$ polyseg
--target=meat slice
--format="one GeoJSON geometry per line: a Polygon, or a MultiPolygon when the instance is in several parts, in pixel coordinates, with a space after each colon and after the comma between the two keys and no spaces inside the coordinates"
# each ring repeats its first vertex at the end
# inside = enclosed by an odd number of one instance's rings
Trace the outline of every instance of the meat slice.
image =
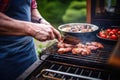
{"type": "Polygon", "coordinates": [[[82,48],[73,48],[72,51],[73,54],[80,54],[82,52],[82,48]]]}
{"type": "Polygon", "coordinates": [[[72,44],[68,43],[70,44],[63,42],[63,41],[62,39],[59,43],[58,41],[57,48],[58,46],[58,51],[56,51],[60,54],[67,53],[68,52],[72,52],[72,54],[76,54],[87,55],[91,54],[92,49],[93,50],[95,50],[100,49],[105,47],[100,43],[98,42],[88,42],[84,44],[83,43],[79,43],[75,45],[76,44],[72,44]]]}
{"type": "Polygon", "coordinates": [[[101,43],[97,42],[91,42],[91,44],[99,48],[104,48],[104,47],[101,43]]]}
{"type": "Polygon", "coordinates": [[[81,54],[83,55],[87,55],[91,54],[91,50],[89,48],[85,48],[85,50],[84,48],[81,54]]]}
{"type": "Polygon", "coordinates": [[[91,52],[91,50],[87,48],[83,48],[77,47],[78,48],[73,48],[72,51],[73,54],[78,54],[85,55],[89,55],[91,52]]]}
{"type": "Polygon", "coordinates": [[[61,54],[68,52],[69,52],[73,49],[69,47],[67,48],[60,48],[58,49],[58,53],[61,54]]]}
{"type": "Polygon", "coordinates": [[[91,45],[87,46],[87,48],[91,50],[95,50],[99,48],[98,47],[91,45]]]}
{"type": "Polygon", "coordinates": [[[58,42],[57,45],[58,48],[64,48],[64,43],[62,42],[58,42]]]}
{"type": "Polygon", "coordinates": [[[75,46],[76,45],[69,44],[62,42],[58,42],[57,47],[60,48],[66,48],[71,47],[71,48],[75,46]]]}
{"type": "Polygon", "coordinates": [[[78,44],[76,46],[80,48],[85,48],[87,46],[81,43],[78,44]]]}
{"type": "Polygon", "coordinates": [[[70,47],[71,48],[75,47],[75,45],[64,43],[64,47],[66,48],[70,47]]]}
{"type": "Polygon", "coordinates": [[[80,43],[80,39],[76,37],[68,35],[67,34],[64,38],[63,42],[66,43],[70,44],[75,45],[79,43],[80,43]]]}
{"type": "Polygon", "coordinates": [[[101,48],[105,48],[104,47],[101,43],[97,42],[87,42],[86,45],[93,50],[101,48]]]}

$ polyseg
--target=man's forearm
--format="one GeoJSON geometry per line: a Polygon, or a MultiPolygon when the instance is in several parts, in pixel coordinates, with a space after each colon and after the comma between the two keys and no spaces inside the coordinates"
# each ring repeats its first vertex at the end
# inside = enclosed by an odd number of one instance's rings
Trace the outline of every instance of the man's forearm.
{"type": "Polygon", "coordinates": [[[59,32],[52,27],[51,25],[41,24],[35,23],[24,21],[16,20],[11,18],[7,16],[2,13],[0,13],[0,35],[13,35],[22,36],[26,35],[28,36],[32,36],[38,40],[42,41],[51,40],[55,38],[59,39],[59,41],[61,37],[59,32]]]}
{"type": "Polygon", "coordinates": [[[31,11],[32,16],[30,17],[35,18],[42,18],[42,17],[37,9],[32,9],[32,13],[31,11]]]}
{"type": "Polygon", "coordinates": [[[31,11],[32,15],[33,16],[31,16],[33,21],[35,21],[42,24],[48,24],[50,23],[46,21],[41,15],[37,9],[32,9],[32,13],[31,11]]]}
{"type": "Polygon", "coordinates": [[[25,25],[23,21],[16,20],[11,18],[0,12],[0,35],[27,35],[26,31],[27,27],[25,25]]]}

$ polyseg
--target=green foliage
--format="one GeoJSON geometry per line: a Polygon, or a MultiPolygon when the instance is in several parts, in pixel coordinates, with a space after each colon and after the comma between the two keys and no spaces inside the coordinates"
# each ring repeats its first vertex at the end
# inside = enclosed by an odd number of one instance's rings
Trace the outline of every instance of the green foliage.
{"type": "Polygon", "coordinates": [[[62,9],[64,9],[64,5],[59,2],[51,2],[47,5],[46,5],[45,9],[46,13],[47,11],[46,16],[51,23],[57,23],[61,22],[61,17],[64,12],[62,9]],[[61,8],[61,6],[62,6],[62,7],[61,8]]]}
{"type": "Polygon", "coordinates": [[[71,2],[71,3],[69,7],[69,9],[78,9],[79,10],[83,8],[86,8],[86,2],[85,1],[79,2],[81,1],[75,1],[71,2]]]}
{"type": "MultiPolygon", "coordinates": [[[[83,8],[86,8],[86,0],[36,0],[38,5],[38,9],[42,16],[53,25],[56,26],[56,29],[58,25],[59,27],[59,25],[65,23],[63,22],[68,22],[66,18],[67,18],[67,14],[70,14],[70,13],[67,12],[70,12],[66,10],[71,9],[79,10],[83,8]],[[65,21],[64,19],[65,16],[65,21]]],[[[80,12],[81,13],[83,12],[84,13],[82,10],[82,12],[76,11],[77,12],[79,13],[75,13],[75,15],[77,14],[78,16],[80,12]]],[[[72,12],[71,14],[73,14],[73,15],[70,15],[74,17],[74,15],[72,12]]],[[[83,16],[81,16],[81,19],[83,19],[83,16]]],[[[73,22],[76,22],[76,20],[74,19],[75,21],[73,22]]],[[[75,16],[76,17],[78,18],[79,17],[75,16]]],[[[84,14],[80,14],[81,15],[82,15],[84,14]]],[[[85,21],[85,16],[84,19],[85,21]]],[[[73,21],[72,18],[71,20],[73,21]]]]}
{"type": "Polygon", "coordinates": [[[37,0],[38,5],[38,9],[42,16],[48,21],[52,24],[55,25],[53,24],[57,25],[56,24],[58,25],[64,22],[62,20],[62,16],[63,16],[68,5],[70,1],[69,2],[62,0],[63,1],[53,0],[49,0],[41,1],[37,0]],[[66,3],[63,3],[64,2],[66,3]]]}
{"type": "Polygon", "coordinates": [[[66,12],[63,17],[64,18],[62,18],[64,23],[77,22],[86,22],[86,2],[85,1],[79,2],[81,1],[72,1],[70,5],[66,11],[66,12]]]}
{"type": "Polygon", "coordinates": [[[65,23],[76,22],[85,22],[86,20],[86,8],[84,8],[80,10],[71,9],[67,10],[66,14],[65,15],[64,17],[63,15],[63,20],[65,23]]]}

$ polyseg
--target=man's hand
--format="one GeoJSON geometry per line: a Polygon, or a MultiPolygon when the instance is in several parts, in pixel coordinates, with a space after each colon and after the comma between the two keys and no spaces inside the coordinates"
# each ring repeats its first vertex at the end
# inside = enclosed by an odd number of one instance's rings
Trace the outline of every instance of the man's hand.
{"type": "Polygon", "coordinates": [[[32,34],[31,35],[36,38],[36,39],[41,41],[50,40],[57,38],[59,40],[61,40],[61,36],[59,32],[58,33],[58,29],[57,31],[51,24],[50,26],[50,23],[45,20],[41,15],[37,9],[38,8],[33,8],[31,11],[31,15],[33,22],[36,21],[34,22],[38,22],[38,25],[37,23],[33,23],[31,28],[30,28],[32,32],[31,31],[32,34]]]}
{"type": "Polygon", "coordinates": [[[52,40],[56,38],[56,39],[60,40],[61,39],[61,35],[60,35],[59,31],[58,31],[53,27],[50,25],[40,24],[34,23],[30,23],[29,27],[28,25],[29,29],[27,29],[28,31],[27,32],[36,39],[40,41],[52,40]]]}

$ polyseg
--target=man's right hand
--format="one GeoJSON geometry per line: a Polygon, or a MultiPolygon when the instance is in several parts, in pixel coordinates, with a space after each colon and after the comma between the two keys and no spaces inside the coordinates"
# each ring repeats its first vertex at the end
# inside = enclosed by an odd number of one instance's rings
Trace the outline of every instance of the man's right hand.
{"type": "Polygon", "coordinates": [[[30,23],[28,27],[27,32],[36,39],[40,41],[52,40],[56,38],[59,40],[61,40],[61,36],[58,30],[56,30],[53,26],[49,25],[42,24],[34,23],[30,23]]]}

